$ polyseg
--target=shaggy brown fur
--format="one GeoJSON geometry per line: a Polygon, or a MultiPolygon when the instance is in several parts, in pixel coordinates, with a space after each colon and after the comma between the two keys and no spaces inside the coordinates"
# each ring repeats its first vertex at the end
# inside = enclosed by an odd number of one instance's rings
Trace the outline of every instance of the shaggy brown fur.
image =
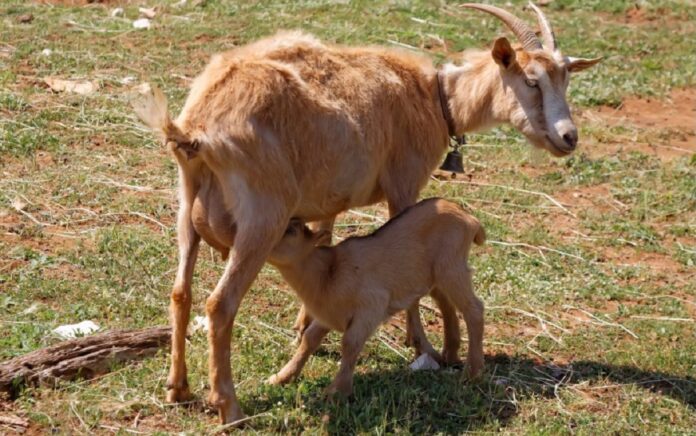
{"type": "MultiPolygon", "coordinates": [[[[343,332],[341,366],[338,374],[328,389],[329,393],[338,392],[347,395],[352,392],[353,371],[359,354],[365,342],[379,325],[395,313],[417,304],[420,298],[435,290],[461,311],[467,324],[469,342],[468,367],[470,376],[476,376],[483,367],[483,304],[473,293],[471,275],[467,262],[472,241],[480,245],[485,241],[485,233],[478,220],[462,211],[456,204],[440,199],[429,199],[407,209],[370,236],[348,239],[333,247],[316,247],[316,240],[322,237],[322,232],[313,233],[300,222],[292,222],[283,238],[270,254],[269,262],[277,268],[302,300],[306,308],[315,319],[306,332],[294,356],[269,382],[276,384],[286,383],[298,376],[308,358],[316,349],[327,332],[332,329],[343,332]]],[[[459,345],[459,337],[451,346],[455,352],[459,345]]]]}

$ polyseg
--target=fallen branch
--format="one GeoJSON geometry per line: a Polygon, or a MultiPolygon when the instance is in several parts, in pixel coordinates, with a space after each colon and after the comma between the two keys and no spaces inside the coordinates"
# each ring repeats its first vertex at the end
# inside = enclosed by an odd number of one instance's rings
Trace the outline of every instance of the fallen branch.
{"type": "Polygon", "coordinates": [[[29,426],[29,422],[25,419],[17,416],[11,415],[0,415],[0,425],[7,426],[11,428],[15,431],[19,433],[23,433],[27,428],[29,426]]]}
{"type": "Polygon", "coordinates": [[[106,372],[115,363],[138,359],[155,354],[159,349],[169,344],[171,332],[170,327],[155,327],[137,330],[117,330],[62,342],[52,346],[34,351],[25,355],[0,363],[0,391],[7,392],[16,397],[22,386],[29,384],[44,384],[55,385],[59,379],[71,380],[77,377],[90,378],[106,372]]]}

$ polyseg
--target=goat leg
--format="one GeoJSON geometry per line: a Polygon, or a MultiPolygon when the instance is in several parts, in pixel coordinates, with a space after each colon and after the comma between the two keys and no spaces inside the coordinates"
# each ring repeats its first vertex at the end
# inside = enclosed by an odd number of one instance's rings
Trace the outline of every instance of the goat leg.
{"type": "Polygon", "coordinates": [[[170,310],[172,329],[171,364],[166,384],[167,391],[166,396],[166,401],[172,403],[188,401],[191,397],[187,380],[187,371],[185,357],[185,338],[190,316],[192,279],[200,242],[200,236],[195,232],[191,220],[190,207],[185,203],[180,206],[177,225],[177,233],[179,249],[179,260],[176,278],[171,295],[170,310]]]}

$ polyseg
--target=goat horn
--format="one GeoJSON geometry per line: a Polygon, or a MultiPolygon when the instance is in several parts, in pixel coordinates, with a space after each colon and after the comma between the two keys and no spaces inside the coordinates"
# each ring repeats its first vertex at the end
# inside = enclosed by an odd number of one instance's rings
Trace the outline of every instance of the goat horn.
{"type": "Polygon", "coordinates": [[[516,36],[520,41],[525,50],[536,50],[543,49],[543,46],[531,28],[521,20],[510,13],[504,10],[494,6],[482,4],[467,3],[460,6],[475,9],[477,9],[492,14],[504,22],[516,36]]]}
{"type": "Polygon", "coordinates": [[[542,11],[534,4],[530,0],[529,5],[535,12],[537,14],[538,22],[542,35],[544,48],[549,51],[552,52],[556,51],[557,47],[556,42],[556,38],[550,23],[542,11]]]}

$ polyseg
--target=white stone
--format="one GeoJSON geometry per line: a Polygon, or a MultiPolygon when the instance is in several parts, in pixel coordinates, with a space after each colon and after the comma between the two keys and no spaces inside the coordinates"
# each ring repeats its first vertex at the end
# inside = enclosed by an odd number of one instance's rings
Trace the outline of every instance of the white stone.
{"type": "Polygon", "coordinates": [[[91,320],[87,320],[76,324],[62,325],[53,330],[53,332],[63,339],[73,339],[79,336],[86,336],[98,330],[99,330],[99,326],[91,320]]]}
{"type": "Polygon", "coordinates": [[[141,18],[134,21],[133,22],[133,27],[137,29],[149,29],[151,25],[151,20],[150,20],[146,18],[141,18]]]}
{"type": "Polygon", "coordinates": [[[410,369],[414,371],[423,370],[436,370],[440,368],[440,365],[428,354],[424,353],[419,356],[416,360],[409,365],[410,369]]]}

